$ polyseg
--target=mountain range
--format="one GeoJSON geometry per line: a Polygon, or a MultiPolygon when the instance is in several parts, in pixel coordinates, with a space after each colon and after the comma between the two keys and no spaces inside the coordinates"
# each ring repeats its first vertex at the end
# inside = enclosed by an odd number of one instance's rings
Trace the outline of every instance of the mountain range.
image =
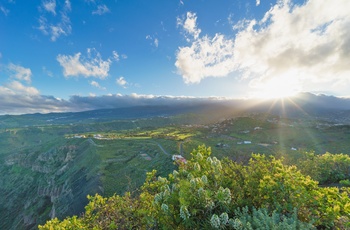
{"type": "Polygon", "coordinates": [[[178,102],[171,99],[163,101],[160,105],[156,105],[151,101],[145,104],[126,107],[109,108],[77,112],[51,113],[41,114],[41,113],[17,115],[0,115],[0,128],[46,125],[68,124],[75,123],[89,123],[125,119],[135,119],[162,116],[170,116],[187,113],[204,114],[211,118],[210,120],[230,116],[236,114],[250,112],[264,112],[287,117],[315,117],[333,122],[348,123],[350,120],[344,119],[345,115],[350,113],[350,98],[343,98],[325,95],[317,95],[309,93],[300,93],[293,97],[274,99],[220,99],[202,98],[182,99],[178,102]]]}

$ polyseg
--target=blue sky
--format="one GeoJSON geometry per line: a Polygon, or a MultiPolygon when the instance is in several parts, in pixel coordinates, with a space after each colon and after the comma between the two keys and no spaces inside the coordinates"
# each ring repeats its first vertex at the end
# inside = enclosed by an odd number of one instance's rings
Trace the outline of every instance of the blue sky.
{"type": "Polygon", "coordinates": [[[108,1],[96,0],[37,0],[33,1],[19,0],[0,0],[0,114],[13,113],[69,111],[96,108],[92,106],[81,108],[75,102],[77,98],[85,101],[108,98],[116,101],[128,98],[153,98],[166,97],[170,98],[215,97],[240,98],[253,97],[274,97],[290,95],[303,91],[344,96],[350,96],[350,16],[349,12],[350,0],[337,0],[337,5],[331,0],[318,1],[268,0],[153,0],[149,1],[123,0],[108,1]]]}

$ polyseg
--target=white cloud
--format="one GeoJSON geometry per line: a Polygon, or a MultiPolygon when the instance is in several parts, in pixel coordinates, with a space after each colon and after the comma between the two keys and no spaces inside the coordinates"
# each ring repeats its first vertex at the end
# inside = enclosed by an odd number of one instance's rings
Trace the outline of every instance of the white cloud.
{"type": "Polygon", "coordinates": [[[199,83],[203,79],[207,77],[222,77],[227,75],[231,72],[235,70],[234,60],[233,54],[234,42],[231,40],[227,40],[223,35],[217,34],[212,38],[205,36],[194,41],[191,46],[187,47],[180,47],[176,55],[177,59],[175,65],[178,69],[183,77],[185,83],[199,83]]]}
{"type": "Polygon", "coordinates": [[[46,96],[40,95],[38,90],[33,87],[27,87],[18,82],[15,81],[10,83],[3,86],[0,85],[0,114],[14,114],[33,113],[42,112],[46,113],[53,112],[74,111],[75,110],[68,101],[58,99],[51,96],[46,96]]]}
{"type": "Polygon", "coordinates": [[[30,86],[26,86],[21,83],[22,82],[16,81],[12,81],[9,83],[3,85],[5,86],[1,86],[0,84],[0,96],[8,95],[12,96],[17,95],[30,96],[39,95],[39,91],[35,88],[30,86]]]}
{"type": "Polygon", "coordinates": [[[185,83],[198,83],[203,79],[207,77],[222,77],[227,75],[231,72],[235,70],[235,65],[233,59],[234,41],[226,38],[220,34],[216,34],[213,38],[206,36],[199,37],[201,30],[197,28],[196,21],[197,17],[195,13],[187,12],[187,18],[184,22],[178,19],[178,24],[183,26],[186,31],[193,36],[194,40],[190,46],[180,47],[176,55],[176,61],[175,65],[184,79],[185,83]]]}
{"type": "Polygon", "coordinates": [[[256,0],[256,6],[259,6],[260,4],[260,0],[256,0]]]}
{"type": "Polygon", "coordinates": [[[97,14],[98,15],[102,15],[106,13],[109,13],[110,12],[109,8],[105,5],[104,4],[102,5],[98,5],[96,10],[92,12],[93,15],[97,14]]]}
{"type": "Polygon", "coordinates": [[[201,29],[197,28],[197,18],[196,14],[191,12],[187,12],[185,21],[184,19],[177,18],[177,24],[178,26],[182,26],[185,31],[195,39],[197,39],[198,38],[200,33],[201,33],[201,29]]]}
{"type": "Polygon", "coordinates": [[[116,79],[116,83],[124,88],[126,88],[127,83],[128,84],[124,77],[122,76],[116,79]]]}
{"type": "Polygon", "coordinates": [[[186,31],[195,38],[188,46],[179,48],[175,64],[186,83],[193,83],[198,82],[207,77],[213,77],[226,76],[233,72],[241,74],[243,78],[251,81],[250,87],[261,88],[276,82],[294,85],[290,87],[309,91],[315,83],[319,83],[319,89],[327,87],[341,81],[350,84],[350,15],[348,9],[350,9],[350,0],[339,0],[336,4],[331,0],[318,1],[314,0],[307,1],[302,5],[293,4],[291,0],[280,0],[266,13],[262,19],[243,19],[232,27],[236,33],[235,38],[229,39],[220,34],[216,34],[213,39],[208,35],[200,37],[196,23],[196,16],[192,13],[188,14],[188,24],[178,19],[179,25],[183,25],[186,31]],[[286,80],[282,82],[275,79],[281,77],[286,80]]]}
{"type": "Polygon", "coordinates": [[[72,32],[72,28],[70,19],[67,14],[71,11],[71,4],[69,0],[65,0],[65,3],[60,11],[60,17],[56,19],[56,2],[54,1],[47,1],[43,2],[43,6],[46,11],[51,12],[55,15],[54,16],[53,18],[49,20],[43,15],[40,16],[38,20],[40,26],[36,29],[38,29],[45,35],[51,36],[50,37],[51,41],[56,41],[61,35],[67,36],[72,32]]]}
{"type": "Polygon", "coordinates": [[[95,51],[95,49],[87,49],[87,57],[82,57],[80,52],[73,55],[63,55],[59,54],[57,57],[57,60],[63,68],[63,73],[65,77],[74,76],[94,77],[102,79],[107,78],[111,62],[111,59],[103,60],[99,52],[95,51]]]}
{"type": "Polygon", "coordinates": [[[113,59],[118,62],[120,59],[120,57],[117,51],[113,51],[112,53],[113,55],[113,59]]]}
{"type": "Polygon", "coordinates": [[[11,63],[8,65],[8,69],[11,73],[11,77],[15,78],[19,80],[26,81],[28,83],[32,82],[31,81],[31,77],[32,73],[30,69],[29,68],[25,68],[21,66],[11,63]]]}
{"type": "Polygon", "coordinates": [[[159,41],[158,38],[154,38],[153,36],[149,35],[147,35],[146,38],[146,40],[151,40],[152,41],[152,45],[154,45],[157,49],[159,45],[159,41]]]}
{"type": "Polygon", "coordinates": [[[123,54],[120,54],[116,51],[112,51],[112,55],[111,59],[113,59],[117,62],[121,60],[119,59],[127,59],[127,55],[123,54]]]}
{"type": "Polygon", "coordinates": [[[43,7],[47,12],[51,12],[54,15],[56,15],[56,1],[54,0],[50,0],[48,1],[44,1],[43,3],[43,7]]]}
{"type": "Polygon", "coordinates": [[[2,6],[0,6],[0,10],[6,17],[8,15],[10,11],[4,7],[2,6]]]}
{"type": "Polygon", "coordinates": [[[242,70],[245,76],[253,79],[252,85],[256,87],[263,87],[276,78],[284,77],[290,80],[285,82],[298,82],[297,84],[305,87],[312,86],[312,82],[332,82],[346,79],[350,82],[350,70],[348,66],[350,62],[350,15],[348,10],[350,7],[350,1],[344,0],[339,0],[336,5],[332,0],[317,1],[315,0],[309,0],[303,5],[294,5],[289,1],[280,1],[267,12],[262,20],[248,20],[236,36],[234,49],[235,57],[235,61],[238,70],[242,70]]]}
{"type": "Polygon", "coordinates": [[[106,90],[106,88],[101,86],[98,82],[94,81],[92,81],[89,83],[90,85],[102,90],[106,90]]]}

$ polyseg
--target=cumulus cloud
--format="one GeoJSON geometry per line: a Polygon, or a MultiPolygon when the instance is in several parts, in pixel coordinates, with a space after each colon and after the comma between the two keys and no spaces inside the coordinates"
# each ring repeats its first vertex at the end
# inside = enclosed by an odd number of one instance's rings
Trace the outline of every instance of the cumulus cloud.
{"type": "Polygon", "coordinates": [[[80,52],[73,55],[65,55],[59,54],[56,59],[60,64],[63,68],[63,73],[65,77],[74,76],[94,77],[104,79],[108,76],[109,69],[112,61],[109,59],[103,60],[99,52],[94,49],[87,49],[87,56],[82,56],[80,52]]]}
{"type": "Polygon", "coordinates": [[[126,87],[128,83],[122,75],[121,77],[120,77],[116,79],[116,83],[124,88],[126,88],[126,87]]]}
{"type": "Polygon", "coordinates": [[[295,4],[290,0],[283,0],[274,5],[265,14],[263,18],[249,19],[243,19],[233,25],[234,37],[230,38],[218,33],[213,38],[207,35],[201,36],[196,24],[196,15],[192,13],[187,13],[188,24],[178,19],[178,24],[183,26],[188,33],[194,35],[188,46],[180,47],[175,55],[177,59],[175,64],[186,83],[196,83],[207,77],[215,77],[226,76],[234,72],[251,81],[251,87],[262,88],[273,82],[282,82],[275,79],[283,77],[285,84],[293,84],[293,87],[309,91],[307,87],[313,83],[333,83],[341,81],[350,83],[350,70],[348,66],[350,62],[350,17],[348,10],[350,6],[350,1],[340,0],[336,4],[331,0],[318,1],[310,0],[301,5],[295,4]]]}
{"type": "Polygon", "coordinates": [[[205,36],[195,40],[191,46],[185,47],[180,47],[176,55],[177,60],[175,64],[183,78],[186,83],[199,83],[203,79],[207,77],[222,77],[227,75],[231,72],[235,70],[234,58],[233,54],[234,44],[233,40],[226,39],[222,34],[216,34],[214,38],[210,38],[209,36],[205,36]]]}
{"type": "Polygon", "coordinates": [[[24,86],[23,84],[17,81],[13,81],[3,86],[0,85],[0,108],[1,114],[10,113],[19,113],[30,112],[32,108],[40,108],[41,104],[34,106],[32,105],[37,103],[37,101],[33,99],[39,96],[39,91],[33,87],[24,86]]]}
{"type": "Polygon", "coordinates": [[[104,5],[98,5],[96,10],[91,13],[94,15],[102,15],[106,13],[109,13],[110,11],[108,7],[107,6],[103,4],[104,5]]]}
{"type": "Polygon", "coordinates": [[[256,6],[259,6],[260,4],[260,0],[256,0],[256,6]]]}
{"type": "Polygon", "coordinates": [[[191,12],[187,12],[186,17],[186,19],[177,18],[177,25],[183,27],[184,30],[195,39],[197,39],[198,38],[200,33],[201,33],[201,29],[197,28],[197,18],[196,14],[191,12]]]}
{"type": "Polygon", "coordinates": [[[23,67],[19,65],[16,65],[12,63],[11,62],[8,66],[8,70],[10,71],[11,75],[11,77],[15,78],[22,81],[26,81],[28,83],[32,82],[31,81],[31,76],[32,74],[31,69],[23,67]]]}
{"type": "Polygon", "coordinates": [[[186,20],[182,21],[178,19],[178,24],[182,26],[188,33],[192,35],[194,39],[190,46],[182,47],[179,48],[176,55],[176,61],[175,65],[184,79],[185,83],[198,83],[203,79],[207,77],[223,77],[235,70],[233,59],[234,40],[227,39],[221,34],[217,34],[212,38],[206,35],[201,37],[199,37],[201,30],[198,28],[196,23],[197,17],[195,13],[188,12],[186,20]]]}
{"type": "Polygon", "coordinates": [[[2,91],[6,92],[10,92],[12,94],[31,95],[39,95],[39,91],[35,88],[30,86],[24,86],[21,82],[17,81],[13,81],[5,85],[5,88],[4,86],[0,86],[3,87],[2,90],[2,91]]]}
{"type": "Polygon", "coordinates": [[[41,112],[39,113],[59,112],[72,111],[76,111],[72,106],[70,102],[56,98],[51,96],[35,95],[28,95],[18,94],[14,93],[6,87],[0,86],[0,114],[15,114],[32,113],[36,113],[41,112]]]}
{"type": "Polygon", "coordinates": [[[63,36],[67,36],[71,33],[72,29],[71,22],[69,17],[68,14],[71,10],[71,4],[69,0],[65,0],[62,9],[60,10],[59,17],[56,17],[56,1],[43,1],[43,8],[44,8],[46,12],[51,12],[53,15],[53,17],[49,18],[45,15],[44,14],[40,16],[38,20],[39,24],[40,25],[36,28],[39,30],[45,35],[50,36],[51,41],[56,41],[59,37],[63,36]]]}
{"type": "Polygon", "coordinates": [[[106,88],[101,86],[98,82],[94,81],[92,81],[91,80],[90,85],[102,90],[106,90],[106,88]]]}
{"type": "Polygon", "coordinates": [[[293,5],[290,0],[280,1],[267,12],[261,20],[246,20],[243,26],[236,36],[234,50],[237,69],[242,70],[247,78],[254,78],[252,85],[264,87],[265,83],[282,76],[294,82],[296,77],[300,85],[307,81],[314,81],[318,82],[323,81],[330,82],[345,79],[350,80],[350,70],[347,65],[350,61],[350,15],[347,9],[350,9],[350,2],[346,0],[341,0],[335,4],[330,0],[319,1],[313,0],[309,0],[303,5],[293,5]]]}

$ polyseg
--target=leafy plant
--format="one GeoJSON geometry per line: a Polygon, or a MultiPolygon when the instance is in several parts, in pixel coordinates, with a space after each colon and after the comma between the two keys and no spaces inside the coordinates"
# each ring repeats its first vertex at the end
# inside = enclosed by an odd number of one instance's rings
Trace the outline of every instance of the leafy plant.
{"type": "Polygon", "coordinates": [[[83,216],[79,218],[74,217],[65,219],[61,223],[55,219],[43,226],[39,226],[40,229],[60,229],[63,225],[68,229],[76,226],[91,229],[130,229],[134,228],[147,229],[222,229],[226,228],[241,229],[306,229],[323,228],[330,229],[335,228],[344,229],[348,227],[350,210],[349,190],[341,192],[337,188],[319,187],[317,181],[312,180],[309,176],[305,176],[294,166],[287,166],[275,158],[257,154],[253,155],[248,165],[241,165],[227,159],[221,160],[211,156],[211,149],[204,146],[200,146],[192,152],[192,158],[185,164],[180,165],[178,170],[174,170],[167,178],[158,176],[155,170],[147,173],[145,182],[141,189],[140,195],[133,197],[128,193],[123,196],[113,196],[109,198],[104,198],[98,195],[89,198],[90,201],[83,216]]]}

